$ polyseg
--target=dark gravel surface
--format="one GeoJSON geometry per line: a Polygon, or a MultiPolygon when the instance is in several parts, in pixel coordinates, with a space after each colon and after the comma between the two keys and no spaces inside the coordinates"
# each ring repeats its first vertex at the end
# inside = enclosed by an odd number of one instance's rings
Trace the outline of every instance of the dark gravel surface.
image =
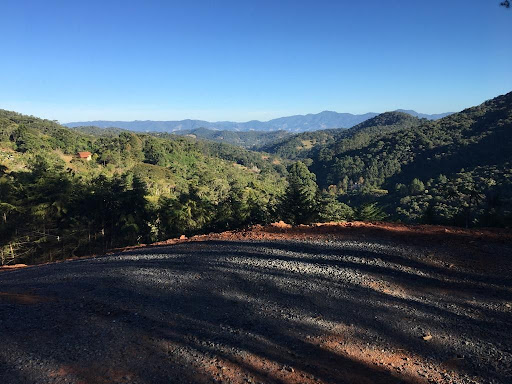
{"type": "MultiPolygon", "coordinates": [[[[445,250],[435,249],[432,244],[417,246],[366,240],[362,241],[211,241],[143,248],[106,257],[69,261],[0,273],[0,383],[181,383],[185,382],[290,383],[512,383],[512,278],[508,264],[501,270],[489,272],[465,268],[463,262],[454,266],[444,261],[445,250]]],[[[510,247],[503,245],[490,250],[503,254],[510,252],[510,247]]]]}

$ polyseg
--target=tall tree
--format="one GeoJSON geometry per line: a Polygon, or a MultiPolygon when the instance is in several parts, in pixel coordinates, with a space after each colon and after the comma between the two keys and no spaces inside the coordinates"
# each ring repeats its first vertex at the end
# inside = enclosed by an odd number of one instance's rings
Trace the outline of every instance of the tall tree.
{"type": "Polygon", "coordinates": [[[309,223],[316,218],[318,209],[317,199],[319,190],[316,181],[316,176],[310,172],[305,164],[299,161],[294,163],[289,167],[287,179],[288,184],[282,204],[282,215],[285,220],[293,224],[309,223]]]}

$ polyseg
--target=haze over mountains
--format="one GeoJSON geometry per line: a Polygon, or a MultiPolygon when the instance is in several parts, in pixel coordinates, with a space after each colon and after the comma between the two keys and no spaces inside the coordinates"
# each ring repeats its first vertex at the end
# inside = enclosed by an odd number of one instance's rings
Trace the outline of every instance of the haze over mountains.
{"type": "MultiPolygon", "coordinates": [[[[228,121],[212,122],[200,120],[193,120],[189,119],[177,121],[153,121],[149,120],[141,121],[100,121],[70,122],[63,125],[70,127],[87,126],[94,126],[102,128],[113,127],[121,128],[133,131],[144,132],[165,132],[188,131],[200,128],[206,128],[216,130],[239,131],[276,131],[283,130],[291,132],[302,132],[333,128],[350,128],[380,114],[371,112],[363,114],[340,113],[331,111],[324,111],[316,114],[298,115],[277,118],[264,122],[256,120],[245,122],[232,122],[228,121]]],[[[450,115],[451,113],[434,114],[432,115],[420,113],[412,110],[398,110],[420,118],[425,118],[429,120],[435,120],[450,115]]]]}

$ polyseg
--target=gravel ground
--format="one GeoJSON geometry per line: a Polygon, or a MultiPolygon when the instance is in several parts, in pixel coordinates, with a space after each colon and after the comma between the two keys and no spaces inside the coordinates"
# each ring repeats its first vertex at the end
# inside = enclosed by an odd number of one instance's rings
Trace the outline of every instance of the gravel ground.
{"type": "Polygon", "coordinates": [[[282,383],[512,383],[512,289],[510,245],[487,246],[485,253],[491,259],[490,249],[509,263],[491,271],[466,266],[460,255],[428,244],[422,246],[364,238],[364,241],[336,239],[328,240],[204,241],[143,248],[103,257],[62,262],[0,273],[0,383],[180,383],[193,382],[282,383]]]}

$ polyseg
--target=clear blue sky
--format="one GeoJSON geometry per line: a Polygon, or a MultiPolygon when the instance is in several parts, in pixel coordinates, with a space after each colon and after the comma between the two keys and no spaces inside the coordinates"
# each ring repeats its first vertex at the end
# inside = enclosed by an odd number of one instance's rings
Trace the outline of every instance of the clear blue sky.
{"type": "Polygon", "coordinates": [[[58,120],[62,122],[99,119],[112,120],[154,119],[169,120],[188,118],[212,120],[266,120],[284,115],[314,113],[326,110],[355,113],[380,112],[401,108],[430,113],[460,110],[512,90],[512,11],[499,6],[499,0],[451,0],[287,1],[281,0],[189,1],[44,1],[2,0],[1,5],[0,108],[58,120]]]}

